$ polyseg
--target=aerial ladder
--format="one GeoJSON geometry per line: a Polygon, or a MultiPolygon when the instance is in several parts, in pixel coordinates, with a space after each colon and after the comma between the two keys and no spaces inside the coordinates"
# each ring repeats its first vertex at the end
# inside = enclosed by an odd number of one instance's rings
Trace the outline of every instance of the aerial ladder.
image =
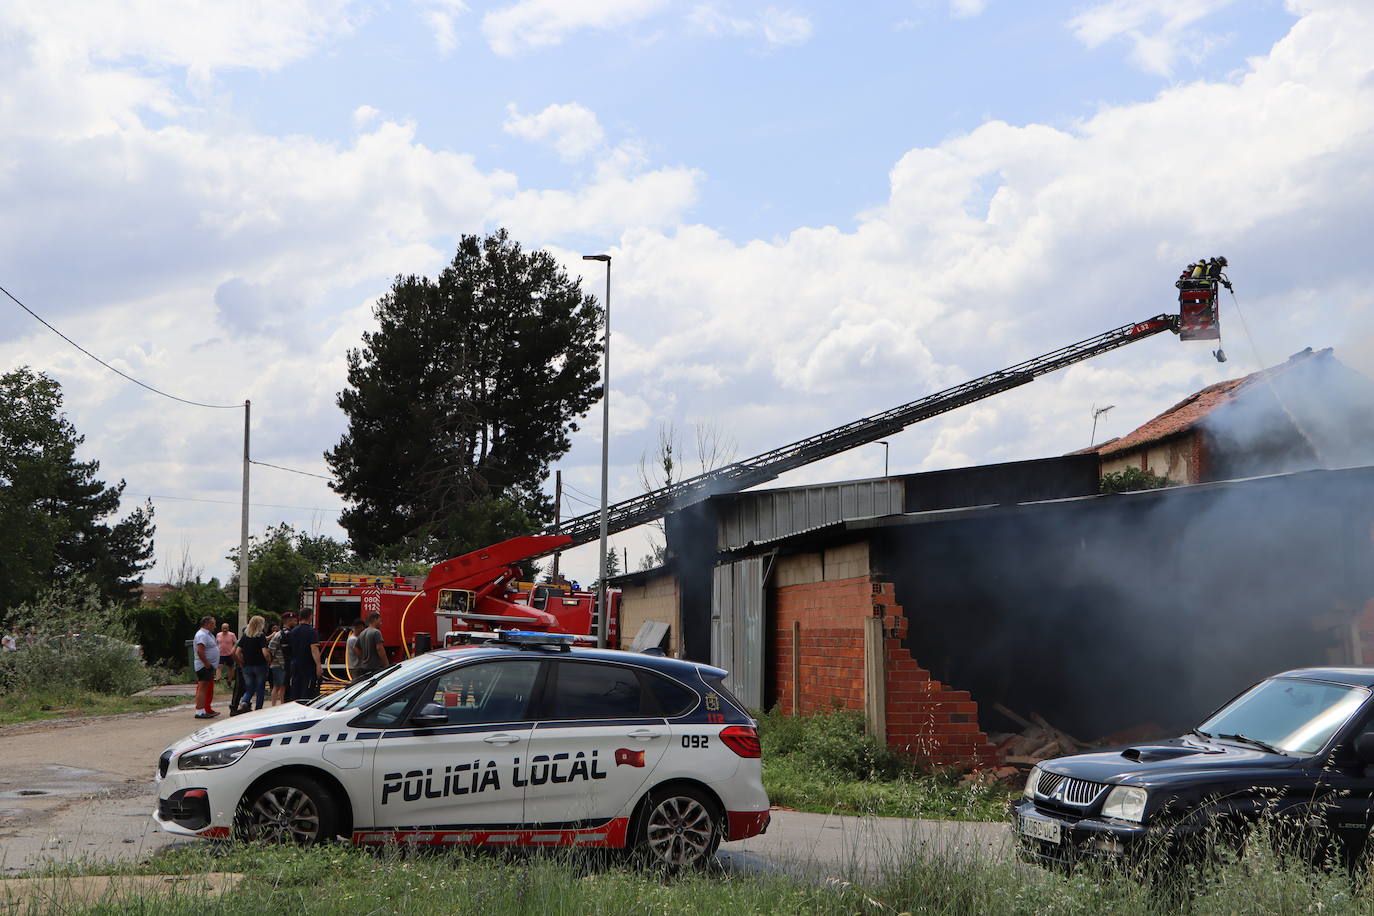
{"type": "MultiPolygon", "coordinates": [[[[719,494],[737,492],[774,479],[787,472],[893,435],[909,426],[1031,382],[1041,376],[1166,331],[1180,333],[1180,315],[1164,314],[1123,326],[890,409],[622,501],[608,506],[608,534],[631,529],[719,494]]],[[[531,558],[597,540],[600,529],[600,509],[565,520],[546,531],[566,537],[531,558]]]]}

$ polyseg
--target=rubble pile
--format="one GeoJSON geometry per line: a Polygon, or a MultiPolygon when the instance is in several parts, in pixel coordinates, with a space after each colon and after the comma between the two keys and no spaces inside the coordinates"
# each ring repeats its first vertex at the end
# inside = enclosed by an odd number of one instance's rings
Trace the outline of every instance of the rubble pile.
{"type": "Polygon", "coordinates": [[[990,734],[989,738],[997,747],[1003,761],[1009,765],[1028,767],[1050,758],[1078,753],[1094,746],[1054,727],[1038,714],[1033,714],[1028,719],[999,704],[995,704],[996,711],[1023,728],[1020,732],[990,734]]]}

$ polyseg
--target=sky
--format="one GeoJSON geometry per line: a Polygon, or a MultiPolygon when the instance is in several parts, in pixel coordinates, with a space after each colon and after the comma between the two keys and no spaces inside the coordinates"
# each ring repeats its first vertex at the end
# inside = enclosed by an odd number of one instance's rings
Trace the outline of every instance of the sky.
{"type": "MultiPolygon", "coordinates": [[[[345,383],[345,354],[373,324],[371,306],[397,273],[436,274],[462,236],[506,227],[524,246],[548,249],[599,298],[606,277],[583,253],[612,254],[611,499],[640,493],[638,466],[667,423],[679,432],[690,468],[694,428],[714,429],[746,457],[1176,306],[1173,278],[1193,258],[1227,255],[1237,298],[1223,302],[1225,366],[1203,345],[1161,335],[889,437],[892,473],[1059,455],[1089,444],[1094,407],[1115,406],[1098,421],[1098,440],[1127,432],[1193,391],[1316,346],[1373,375],[1374,54],[1374,4],[1333,0],[1096,0],[1028,4],[997,0],[878,0],[860,5],[798,0],[391,0],[9,0],[0,18],[0,284],[77,343],[153,388],[208,405],[251,404],[253,458],[316,475],[347,424],[334,399],[345,383]]],[[[62,382],[69,416],[107,481],[126,480],[125,510],[151,496],[156,509],[156,582],[183,559],[221,578],[238,538],[243,411],[185,405],[129,383],[70,346],[7,300],[0,300],[0,372],[25,364],[62,382]]],[[[254,466],[251,531],[279,522],[337,537],[340,500],[322,479],[254,466]]],[[[593,508],[599,495],[600,405],[595,406],[560,462],[573,514],[593,508]]],[[[870,445],[786,475],[781,485],[881,475],[885,449],[870,445]]],[[[655,533],[639,529],[611,539],[636,568],[655,533]]],[[[596,576],[594,546],[565,554],[564,570],[586,583],[596,576]]]]}

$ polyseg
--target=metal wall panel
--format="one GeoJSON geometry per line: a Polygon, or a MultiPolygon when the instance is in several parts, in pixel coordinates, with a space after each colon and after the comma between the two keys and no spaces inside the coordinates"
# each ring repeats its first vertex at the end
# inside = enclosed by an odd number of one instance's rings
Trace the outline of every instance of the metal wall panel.
{"type": "Polygon", "coordinates": [[[726,686],[750,709],[761,709],[763,697],[764,642],[763,638],[764,606],[763,574],[765,558],[756,557],[716,566],[713,573],[712,629],[712,664],[729,671],[726,686]]]}
{"type": "Polygon", "coordinates": [[[742,493],[718,501],[717,550],[735,550],[750,543],[762,543],[837,522],[903,513],[905,500],[904,481],[899,478],[879,478],[851,482],[742,493]]]}

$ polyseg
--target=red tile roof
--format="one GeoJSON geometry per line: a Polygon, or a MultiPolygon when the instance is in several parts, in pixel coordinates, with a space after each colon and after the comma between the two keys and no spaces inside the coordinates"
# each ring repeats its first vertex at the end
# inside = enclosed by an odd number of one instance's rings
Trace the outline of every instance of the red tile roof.
{"type": "Polygon", "coordinates": [[[142,603],[150,603],[155,602],[176,588],[173,584],[145,583],[140,590],[140,599],[142,603]]]}
{"type": "Polygon", "coordinates": [[[1240,378],[1213,384],[1191,395],[1130,433],[1092,448],[1101,456],[1106,457],[1189,432],[1209,413],[1222,405],[1235,400],[1249,388],[1260,382],[1290,370],[1296,366],[1310,360],[1331,357],[1332,348],[1316,351],[1308,348],[1291,356],[1287,361],[1240,378]]]}

